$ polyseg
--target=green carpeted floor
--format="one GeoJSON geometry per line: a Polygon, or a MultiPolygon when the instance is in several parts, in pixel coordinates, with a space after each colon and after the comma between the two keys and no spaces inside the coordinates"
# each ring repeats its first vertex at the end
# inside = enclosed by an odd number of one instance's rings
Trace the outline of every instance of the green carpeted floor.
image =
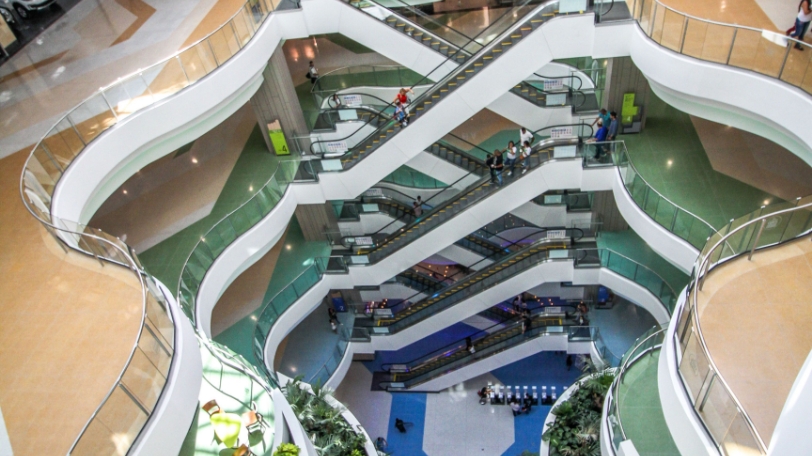
{"type": "Polygon", "coordinates": [[[210,214],[153,247],[139,254],[139,258],[149,272],[163,282],[171,291],[175,292],[183,264],[194,247],[203,235],[223,217],[251,198],[271,176],[275,170],[279,161],[278,157],[268,152],[260,130],[257,126],[249,137],[238,160],[235,164],[210,214]]]}
{"type": "MultiPolygon", "coordinates": [[[[263,302],[265,304],[290,283],[313,262],[313,258],[324,256],[329,256],[331,248],[326,242],[309,242],[305,240],[297,219],[293,217],[289,223],[288,230],[282,241],[285,247],[281,250],[271,278],[267,287],[263,302]]],[[[258,309],[251,315],[241,320],[214,338],[214,340],[227,346],[234,351],[242,355],[248,360],[258,366],[260,365],[255,358],[252,349],[254,329],[258,317],[262,309],[258,309]]]]}
{"type": "Polygon", "coordinates": [[[629,368],[625,375],[624,381],[620,386],[617,400],[619,405],[620,419],[627,438],[633,442],[638,453],[642,456],[663,456],[680,455],[665,421],[660,401],[657,376],[660,350],[656,350],[650,354],[645,355],[629,368]]]}
{"type": "Polygon", "coordinates": [[[652,187],[680,206],[700,217],[718,229],[726,224],[729,220],[749,213],[757,209],[767,201],[774,203],[782,201],[777,197],[714,170],[688,115],[668,105],[651,93],[645,129],[641,134],[619,136],[625,141],[634,166],[652,187]]]}

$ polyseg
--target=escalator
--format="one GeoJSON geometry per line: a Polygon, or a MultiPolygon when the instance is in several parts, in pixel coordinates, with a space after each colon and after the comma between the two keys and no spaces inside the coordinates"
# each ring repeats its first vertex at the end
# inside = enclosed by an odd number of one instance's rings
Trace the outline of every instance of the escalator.
{"type": "MultiPolygon", "coordinates": [[[[371,264],[378,262],[456,216],[470,207],[508,187],[525,176],[518,165],[512,176],[503,175],[504,185],[501,187],[491,182],[490,176],[483,177],[461,192],[452,195],[444,191],[426,200],[425,204],[432,208],[418,219],[408,224],[395,233],[382,240],[375,242],[373,246],[358,249],[356,254],[364,256],[364,263],[371,264]]],[[[564,139],[562,140],[546,140],[539,143],[528,160],[530,169],[534,169],[552,157],[554,151],[557,146],[578,146],[578,139],[564,139]]],[[[503,214],[495,214],[495,219],[503,214]]]]}
{"type": "MultiPolygon", "coordinates": [[[[347,236],[342,238],[341,243],[343,247],[355,250],[357,254],[363,251],[364,247],[358,245],[358,237],[369,238],[374,242],[384,241],[391,232],[396,231],[403,226],[413,224],[419,221],[415,214],[412,206],[397,199],[385,196],[364,196],[358,202],[346,202],[342,209],[342,219],[346,220],[354,215],[359,219],[362,213],[369,213],[373,208],[367,205],[375,205],[374,209],[386,214],[394,220],[389,224],[381,228],[377,232],[363,236],[347,236]]],[[[504,249],[498,244],[487,239],[499,234],[480,230],[476,233],[467,235],[455,242],[454,244],[471,252],[481,257],[492,257],[504,253],[504,249]]],[[[432,207],[424,203],[424,210],[429,211],[432,207]]],[[[389,194],[395,191],[386,189],[389,194]]]]}
{"type": "MultiPolygon", "coordinates": [[[[559,335],[567,337],[571,334],[580,335],[577,331],[571,331],[566,327],[576,327],[576,323],[569,313],[554,307],[545,307],[531,313],[529,328],[525,328],[522,317],[515,316],[476,333],[465,339],[459,340],[425,355],[403,363],[389,363],[382,366],[384,371],[373,373],[373,390],[404,391],[413,389],[427,382],[508,350],[549,335],[559,335]],[[470,350],[469,341],[474,351],[470,350]]],[[[537,344],[537,349],[529,348],[524,355],[528,356],[544,348],[537,344]]],[[[492,370],[493,366],[489,363],[487,370],[492,370]]]]}
{"type": "MultiPolygon", "coordinates": [[[[500,22],[499,26],[506,26],[507,31],[490,40],[481,35],[492,29],[485,29],[477,36],[471,39],[467,46],[477,51],[461,65],[443,77],[437,79],[438,75],[448,73],[443,63],[424,78],[423,82],[440,79],[432,88],[416,98],[409,106],[411,114],[410,126],[420,122],[421,117],[439,103],[494,62],[548,20],[555,17],[556,4],[549,4],[542,6],[525,6],[520,8],[527,13],[517,22],[500,22]],[[482,41],[488,41],[486,45],[481,44],[482,41]]],[[[348,169],[389,141],[405,128],[391,119],[346,152],[340,159],[340,169],[348,169]]],[[[334,170],[320,160],[302,162],[308,165],[300,167],[300,178],[313,178],[318,172],[334,170]]],[[[327,152],[325,143],[314,142],[311,146],[311,152],[320,153],[327,152]]]]}

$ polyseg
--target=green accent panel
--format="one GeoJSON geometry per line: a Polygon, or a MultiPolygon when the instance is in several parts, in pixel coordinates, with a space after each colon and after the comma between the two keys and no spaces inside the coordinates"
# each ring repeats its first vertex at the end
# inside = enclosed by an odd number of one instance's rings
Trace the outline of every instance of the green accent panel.
{"type": "Polygon", "coordinates": [[[632,230],[614,232],[601,232],[597,240],[598,247],[610,249],[635,261],[649,268],[658,274],[671,286],[675,293],[679,293],[688,283],[690,277],[674,266],[658,254],[641,238],[632,230]]]}
{"type": "Polygon", "coordinates": [[[362,54],[373,53],[374,51],[351,39],[343,35],[335,33],[337,34],[329,34],[323,35],[324,38],[339,46],[343,47],[347,50],[356,54],[362,54]]]}
{"type": "Polygon", "coordinates": [[[680,453],[676,446],[665,421],[659,395],[657,371],[660,349],[645,355],[629,368],[625,375],[624,382],[620,385],[618,401],[620,410],[621,423],[628,439],[632,441],[636,449],[641,456],[679,456],[680,453]]]}
{"type": "Polygon", "coordinates": [[[200,238],[204,234],[221,219],[253,196],[267,181],[275,170],[279,161],[278,157],[268,153],[263,134],[259,127],[255,127],[245,145],[210,214],[153,247],[139,254],[140,259],[148,271],[164,283],[171,291],[175,292],[182,267],[184,262],[200,238]]]}

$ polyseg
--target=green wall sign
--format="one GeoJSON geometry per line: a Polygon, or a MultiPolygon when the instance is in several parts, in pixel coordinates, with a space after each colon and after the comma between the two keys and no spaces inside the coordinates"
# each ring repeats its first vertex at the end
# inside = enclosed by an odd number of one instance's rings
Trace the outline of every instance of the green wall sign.
{"type": "Polygon", "coordinates": [[[280,124],[278,120],[267,125],[271,143],[277,156],[286,155],[290,155],[290,150],[280,124]]]}

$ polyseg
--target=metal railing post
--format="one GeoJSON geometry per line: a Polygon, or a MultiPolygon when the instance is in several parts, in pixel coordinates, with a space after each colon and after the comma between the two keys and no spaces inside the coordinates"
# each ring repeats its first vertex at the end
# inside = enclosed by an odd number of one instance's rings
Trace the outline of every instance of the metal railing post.
{"type": "Polygon", "coordinates": [[[760,226],[755,238],[754,241],[753,245],[749,253],[748,257],[748,261],[750,261],[757,246],[761,236],[766,223],[767,219],[763,219],[760,224],[760,226]]]}
{"type": "Polygon", "coordinates": [[[731,43],[728,55],[725,64],[728,65],[730,61],[735,44],[735,41],[737,36],[738,28],[734,28],[734,32],[731,43]]]}

